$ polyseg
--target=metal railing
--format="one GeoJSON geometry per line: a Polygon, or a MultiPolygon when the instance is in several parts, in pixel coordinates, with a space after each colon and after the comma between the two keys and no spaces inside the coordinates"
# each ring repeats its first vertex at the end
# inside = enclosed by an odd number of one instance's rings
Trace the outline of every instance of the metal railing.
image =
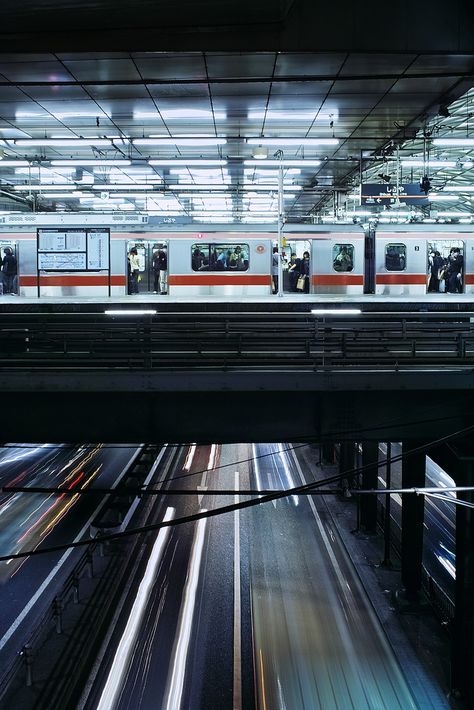
{"type": "Polygon", "coordinates": [[[314,368],[426,366],[451,365],[474,366],[474,325],[467,314],[363,314],[357,318],[335,317],[315,318],[307,314],[191,314],[169,313],[137,319],[130,316],[111,321],[101,314],[40,314],[23,313],[15,315],[15,327],[10,314],[0,314],[0,367],[4,369],[105,369],[114,368],[137,369],[266,369],[310,367],[314,368]]]}

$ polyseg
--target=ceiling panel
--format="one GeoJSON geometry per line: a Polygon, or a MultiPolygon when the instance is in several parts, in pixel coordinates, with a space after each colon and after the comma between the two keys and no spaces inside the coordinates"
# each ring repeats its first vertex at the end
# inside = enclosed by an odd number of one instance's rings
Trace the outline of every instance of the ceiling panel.
{"type": "Polygon", "coordinates": [[[235,54],[211,54],[207,56],[207,66],[209,79],[224,78],[267,77],[272,76],[275,59],[275,53],[248,54],[241,53],[235,54]]]}
{"type": "Polygon", "coordinates": [[[98,59],[94,60],[68,60],[64,63],[74,77],[80,81],[115,81],[140,79],[140,76],[133,62],[129,59],[98,59]]]}
{"type": "Polygon", "coordinates": [[[9,81],[39,81],[52,82],[73,80],[68,70],[58,61],[36,61],[30,62],[26,61],[10,62],[3,62],[3,56],[0,60],[0,73],[4,75],[9,81]]]}
{"type": "Polygon", "coordinates": [[[141,58],[136,56],[133,57],[139,71],[144,79],[167,80],[206,80],[206,70],[203,54],[181,55],[174,55],[172,58],[162,54],[154,57],[141,58]]]}
{"type": "Polygon", "coordinates": [[[276,77],[297,76],[335,75],[340,71],[347,56],[345,53],[312,54],[310,53],[279,53],[275,73],[276,77]]]}
{"type": "Polygon", "coordinates": [[[344,65],[341,71],[341,76],[350,75],[356,75],[375,76],[378,74],[393,74],[400,75],[412,64],[416,57],[415,54],[360,54],[351,53],[344,65]]]}

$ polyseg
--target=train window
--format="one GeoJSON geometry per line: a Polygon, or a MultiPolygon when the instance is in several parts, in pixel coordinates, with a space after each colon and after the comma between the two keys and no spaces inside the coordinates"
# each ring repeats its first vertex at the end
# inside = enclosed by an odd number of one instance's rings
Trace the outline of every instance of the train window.
{"type": "Polygon", "coordinates": [[[388,271],[403,271],[406,267],[406,245],[401,243],[393,243],[391,244],[387,244],[385,248],[385,266],[388,271]]]}
{"type": "Polygon", "coordinates": [[[249,267],[249,244],[230,244],[220,243],[212,244],[198,243],[191,246],[191,262],[193,271],[246,271],[249,267]]]}
{"type": "Polygon", "coordinates": [[[338,272],[348,272],[353,270],[354,256],[354,246],[351,244],[335,244],[333,248],[333,269],[338,272]]]}

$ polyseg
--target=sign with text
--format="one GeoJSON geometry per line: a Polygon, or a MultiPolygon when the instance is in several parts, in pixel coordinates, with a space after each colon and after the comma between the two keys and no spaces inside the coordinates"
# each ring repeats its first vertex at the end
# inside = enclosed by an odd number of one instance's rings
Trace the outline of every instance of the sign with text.
{"type": "Polygon", "coordinates": [[[43,270],[62,271],[101,271],[109,269],[109,258],[110,230],[106,228],[89,228],[65,229],[39,228],[37,234],[38,268],[43,270]]]}
{"type": "MultiPolygon", "coordinates": [[[[396,203],[397,197],[397,186],[394,184],[384,183],[380,184],[374,183],[366,183],[362,185],[361,204],[377,206],[378,205],[388,205],[392,206],[396,203]]],[[[427,196],[421,189],[419,183],[409,183],[407,184],[402,184],[398,186],[398,198],[401,203],[420,206],[428,205],[429,203],[427,196]]]]}

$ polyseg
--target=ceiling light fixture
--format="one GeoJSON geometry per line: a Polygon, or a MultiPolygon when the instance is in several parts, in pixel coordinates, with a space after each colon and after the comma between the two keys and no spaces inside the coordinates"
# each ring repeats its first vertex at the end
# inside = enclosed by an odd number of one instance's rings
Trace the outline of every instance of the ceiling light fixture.
{"type": "Polygon", "coordinates": [[[3,159],[0,163],[0,168],[6,168],[15,167],[13,168],[22,167],[29,167],[30,163],[28,161],[22,160],[7,160],[3,159]]]}
{"type": "Polygon", "coordinates": [[[186,147],[198,146],[196,147],[207,146],[225,145],[228,141],[224,138],[211,137],[193,138],[182,138],[174,137],[150,138],[144,138],[134,139],[131,141],[134,146],[164,146],[173,145],[186,147]]]}
{"type": "Polygon", "coordinates": [[[126,183],[115,183],[111,184],[107,183],[96,184],[92,186],[92,189],[106,192],[110,190],[119,190],[123,191],[129,188],[133,191],[144,190],[148,190],[153,191],[155,186],[154,184],[137,184],[130,182],[126,183]]]}
{"type": "Polygon", "coordinates": [[[5,141],[11,146],[22,147],[74,147],[78,148],[87,147],[103,147],[112,145],[112,141],[109,139],[99,139],[95,138],[91,139],[83,138],[78,138],[76,139],[21,139],[9,140],[5,141]]]}
{"type": "Polygon", "coordinates": [[[453,146],[470,147],[474,146],[474,138],[437,138],[433,140],[433,145],[438,146],[453,146]]]}
{"type": "Polygon", "coordinates": [[[59,159],[59,160],[50,160],[52,166],[79,167],[97,166],[106,167],[122,167],[131,165],[131,160],[125,159],[85,159],[59,159]]]}
{"type": "Polygon", "coordinates": [[[311,168],[320,166],[321,162],[320,160],[302,159],[291,159],[275,160],[266,160],[263,165],[260,160],[244,160],[244,165],[251,167],[280,167],[278,166],[287,167],[294,167],[311,168]]]}
{"type": "Polygon", "coordinates": [[[164,167],[181,166],[188,167],[206,166],[221,167],[227,165],[227,160],[207,159],[148,159],[148,164],[152,166],[160,166],[164,167]]]}
{"type": "Polygon", "coordinates": [[[262,137],[260,138],[247,138],[246,140],[247,144],[252,145],[294,146],[313,146],[317,145],[326,146],[335,146],[339,144],[339,140],[335,138],[303,138],[267,137],[262,137]]]}

